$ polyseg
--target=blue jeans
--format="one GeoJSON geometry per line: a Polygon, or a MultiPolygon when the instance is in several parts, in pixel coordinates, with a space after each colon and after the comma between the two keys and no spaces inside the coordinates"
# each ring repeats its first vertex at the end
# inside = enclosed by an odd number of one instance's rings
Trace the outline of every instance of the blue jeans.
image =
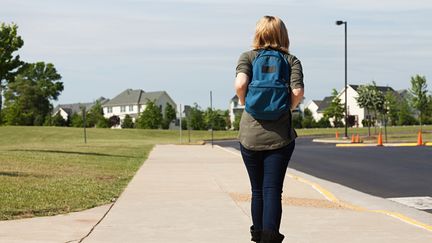
{"type": "Polygon", "coordinates": [[[241,152],[250,180],[252,193],[251,210],[253,224],[255,230],[267,230],[279,232],[282,213],[282,193],[283,183],[288,164],[295,147],[295,141],[293,141],[285,147],[276,150],[256,151],[248,150],[240,144],[241,152]]]}

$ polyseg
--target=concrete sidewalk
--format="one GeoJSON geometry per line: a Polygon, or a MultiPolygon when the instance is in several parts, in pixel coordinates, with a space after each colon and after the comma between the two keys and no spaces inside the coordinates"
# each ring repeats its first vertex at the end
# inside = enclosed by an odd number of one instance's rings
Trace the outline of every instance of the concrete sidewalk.
{"type": "MultiPolygon", "coordinates": [[[[217,147],[205,146],[186,146],[165,145],[157,146],[107,216],[83,242],[150,242],[154,243],[177,242],[199,243],[224,242],[250,242],[248,229],[251,224],[250,213],[250,196],[249,181],[242,161],[237,151],[225,151],[217,147]]],[[[313,189],[326,182],[289,169],[289,174],[286,178],[284,187],[283,216],[281,231],[286,237],[285,242],[432,242],[432,232],[412,225],[382,213],[360,210],[332,202],[325,198],[329,196],[313,189]]],[[[338,192],[333,194],[346,196],[342,200],[349,200],[365,208],[395,209],[421,220],[431,220],[430,215],[381,199],[358,193],[329,182],[326,186],[338,192]]]]}
{"type": "MultiPolygon", "coordinates": [[[[119,243],[139,242],[162,243],[218,243],[223,242],[242,243],[251,242],[248,230],[251,224],[250,213],[250,192],[248,176],[238,151],[205,145],[199,146],[159,145],[154,148],[149,157],[103,220],[95,225],[109,209],[109,205],[70,215],[0,222],[0,242],[78,242],[84,237],[83,242],[114,242],[119,243]]],[[[283,202],[283,213],[281,231],[286,237],[285,242],[369,242],[432,242],[432,215],[384,199],[375,197],[289,169],[285,180],[283,202]]]]}

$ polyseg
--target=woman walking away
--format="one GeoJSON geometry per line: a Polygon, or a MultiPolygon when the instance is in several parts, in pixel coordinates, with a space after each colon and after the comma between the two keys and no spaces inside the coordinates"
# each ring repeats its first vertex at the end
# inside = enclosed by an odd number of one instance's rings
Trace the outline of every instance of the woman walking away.
{"type": "Polygon", "coordinates": [[[281,243],[285,237],[279,232],[282,213],[282,193],[283,183],[288,164],[295,146],[296,133],[292,126],[292,116],[291,112],[302,100],[304,92],[303,76],[301,63],[297,58],[289,53],[289,40],[287,30],[284,24],[278,17],[264,16],[258,21],[253,42],[253,50],[241,54],[236,70],[235,89],[241,105],[245,104],[245,110],[241,116],[239,137],[242,157],[250,179],[252,195],[251,210],[253,225],[249,228],[252,236],[251,241],[265,243],[281,243]]]}

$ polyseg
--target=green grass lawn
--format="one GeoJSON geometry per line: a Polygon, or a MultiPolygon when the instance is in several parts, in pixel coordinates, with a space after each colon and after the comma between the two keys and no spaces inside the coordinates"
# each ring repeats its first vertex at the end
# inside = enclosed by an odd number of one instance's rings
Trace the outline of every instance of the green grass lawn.
{"type": "MultiPolygon", "coordinates": [[[[41,127],[0,127],[0,220],[56,214],[77,211],[109,203],[113,198],[117,198],[147,157],[154,144],[167,143],[179,143],[179,131],[174,131],[130,129],[117,130],[107,129],[87,129],[87,145],[83,140],[83,130],[75,128],[41,127]]],[[[211,138],[210,133],[206,131],[191,131],[191,142],[211,138]]],[[[215,138],[219,139],[236,137],[237,132],[215,132],[215,138]]],[[[188,133],[184,132],[183,141],[188,141],[188,133]]]]}
{"type": "MultiPolygon", "coordinates": [[[[28,217],[58,214],[82,210],[105,204],[118,197],[135,173],[145,160],[155,144],[173,143],[180,144],[179,131],[128,129],[117,130],[113,129],[87,129],[87,145],[83,140],[83,130],[76,128],[46,127],[0,127],[0,220],[4,220],[28,217]]],[[[402,139],[415,141],[418,127],[390,127],[391,139],[402,139]]],[[[336,129],[297,129],[299,136],[318,136],[333,137],[337,129],[342,137],[344,128],[336,129]]],[[[208,140],[212,137],[209,131],[190,131],[190,140],[192,144],[202,140],[208,140]]],[[[232,139],[237,137],[237,131],[215,131],[214,139],[232,139]]],[[[432,126],[424,126],[424,140],[432,141],[432,126]]],[[[360,129],[350,129],[349,133],[367,134],[367,128],[360,129]]],[[[189,131],[183,131],[183,142],[189,142],[189,131]]]]}

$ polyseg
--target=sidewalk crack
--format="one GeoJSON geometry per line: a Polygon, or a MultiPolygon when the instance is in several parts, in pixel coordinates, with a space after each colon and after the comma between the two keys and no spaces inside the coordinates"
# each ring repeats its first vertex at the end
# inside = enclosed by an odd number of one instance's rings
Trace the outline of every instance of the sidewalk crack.
{"type": "MultiPolygon", "coordinates": [[[[78,241],[78,243],[82,243],[94,230],[104,219],[108,214],[113,207],[117,201],[117,199],[115,199],[115,200],[110,206],[108,209],[101,218],[91,229],[87,234],[78,241]]],[[[69,240],[68,242],[70,242],[69,240]]]]}

